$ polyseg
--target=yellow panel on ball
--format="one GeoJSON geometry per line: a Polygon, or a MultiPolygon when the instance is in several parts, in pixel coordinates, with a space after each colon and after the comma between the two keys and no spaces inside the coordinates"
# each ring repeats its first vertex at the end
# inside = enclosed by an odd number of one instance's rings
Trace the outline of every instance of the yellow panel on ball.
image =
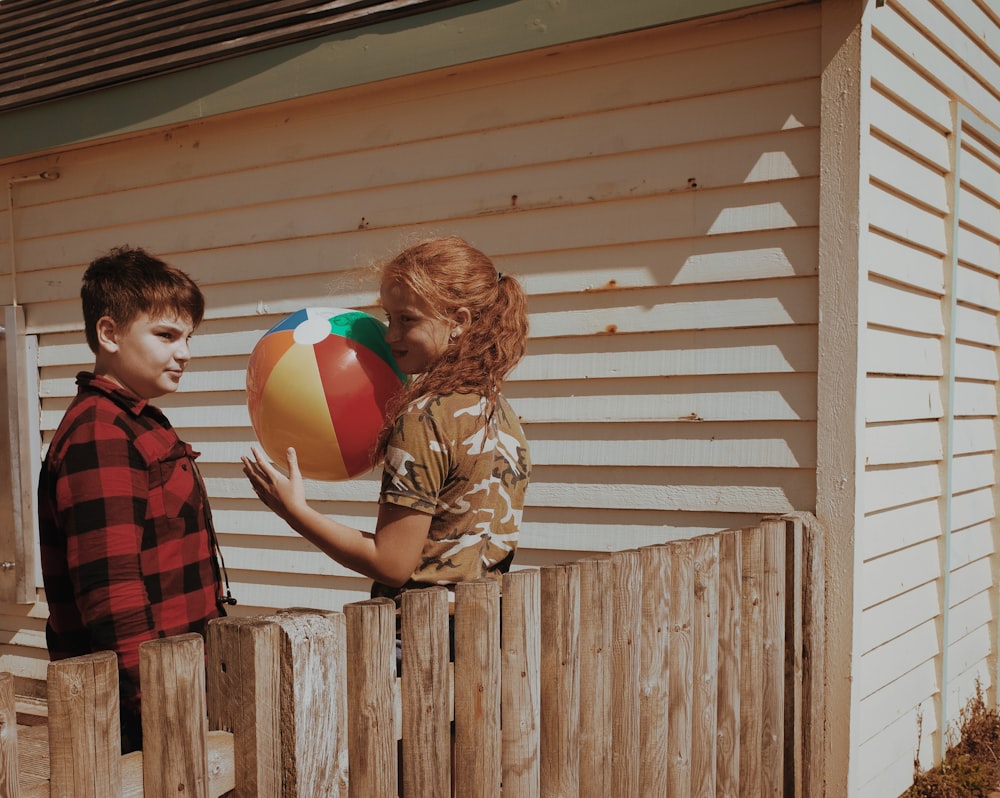
{"type": "Polygon", "coordinates": [[[266,422],[258,432],[260,442],[269,456],[280,465],[284,466],[286,459],[285,452],[288,446],[295,447],[300,468],[304,476],[321,480],[343,480],[348,476],[329,411],[312,346],[290,346],[275,363],[261,393],[259,414],[266,422]]]}

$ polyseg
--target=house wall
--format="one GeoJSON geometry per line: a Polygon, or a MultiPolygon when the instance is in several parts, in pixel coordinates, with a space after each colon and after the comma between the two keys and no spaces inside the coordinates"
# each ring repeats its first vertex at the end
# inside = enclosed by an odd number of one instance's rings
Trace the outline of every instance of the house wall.
{"type": "Polygon", "coordinates": [[[948,728],[957,732],[959,713],[980,683],[990,706],[996,706],[997,598],[997,374],[1000,238],[1000,43],[997,13],[976,0],[887,1],[884,7],[867,9],[871,28],[863,52],[867,104],[862,144],[867,222],[863,229],[863,258],[865,459],[856,600],[861,611],[855,635],[856,665],[853,794],[867,796],[899,795],[912,781],[914,752],[925,768],[942,758],[948,728]]]}
{"type": "MultiPolygon", "coordinates": [[[[240,614],[293,605],[333,608],[367,595],[368,583],[319,553],[258,504],[241,472],[239,458],[253,442],[243,395],[247,357],[262,333],[283,316],[302,306],[335,304],[374,310],[375,290],[367,267],[419,235],[457,232],[493,256],[500,270],[521,277],[529,293],[531,336],[528,352],[504,390],[523,419],[535,466],[516,565],[526,567],[751,524],[763,515],[815,508],[819,7],[815,3],[710,24],[686,23],[353,88],[4,164],[0,177],[57,168],[59,180],[18,185],[14,223],[18,295],[30,334],[38,336],[42,437],[47,441],[74,392],[73,375],[92,363],[82,336],[77,294],[83,267],[94,255],[122,242],[143,245],[193,274],[206,292],[209,312],[194,341],[195,358],[178,394],[158,402],[198,451],[240,614]]],[[[44,602],[0,605],[0,668],[31,676],[44,676],[44,602]]],[[[374,527],[378,482],[374,474],[344,483],[310,483],[309,493],[319,509],[365,529],[374,527]]],[[[0,277],[0,305],[11,302],[10,266],[0,277]]]]}

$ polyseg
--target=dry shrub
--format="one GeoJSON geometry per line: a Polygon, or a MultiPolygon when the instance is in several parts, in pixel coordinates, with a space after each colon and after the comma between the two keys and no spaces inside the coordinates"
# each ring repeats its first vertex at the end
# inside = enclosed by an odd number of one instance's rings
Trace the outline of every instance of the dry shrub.
{"type": "Polygon", "coordinates": [[[919,762],[915,761],[914,783],[900,798],[981,798],[1000,787],[1000,714],[995,710],[987,707],[983,698],[981,683],[976,679],[975,694],[960,712],[959,740],[947,750],[943,762],[929,771],[920,771],[919,762]]]}

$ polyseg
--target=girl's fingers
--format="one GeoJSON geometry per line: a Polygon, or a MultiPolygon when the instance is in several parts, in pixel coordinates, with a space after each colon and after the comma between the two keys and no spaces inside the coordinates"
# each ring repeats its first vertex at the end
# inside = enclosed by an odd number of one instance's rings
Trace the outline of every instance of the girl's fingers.
{"type": "Polygon", "coordinates": [[[297,453],[293,447],[289,447],[286,453],[286,457],[288,466],[289,476],[290,479],[297,479],[300,477],[299,468],[297,461],[297,453]]]}

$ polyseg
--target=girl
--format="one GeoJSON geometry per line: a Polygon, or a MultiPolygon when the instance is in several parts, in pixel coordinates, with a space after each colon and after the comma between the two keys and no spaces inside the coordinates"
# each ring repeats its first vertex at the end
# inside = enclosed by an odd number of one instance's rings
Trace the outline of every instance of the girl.
{"type": "Polygon", "coordinates": [[[398,598],[405,589],[454,584],[487,576],[499,579],[512,563],[530,470],[528,448],[518,418],[500,392],[503,380],[524,354],[527,334],[526,298],[519,282],[496,271],[490,258],[458,237],[431,239],[406,249],[382,267],[379,298],[388,320],[387,341],[401,370],[412,377],[387,411],[387,421],[376,444],[374,462],[384,462],[379,511],[374,534],[355,529],[319,513],[307,504],[294,449],[287,450],[287,478],[255,447],[242,459],[244,471],[261,500],[300,534],[338,562],[374,580],[372,595],[398,598]]]}

